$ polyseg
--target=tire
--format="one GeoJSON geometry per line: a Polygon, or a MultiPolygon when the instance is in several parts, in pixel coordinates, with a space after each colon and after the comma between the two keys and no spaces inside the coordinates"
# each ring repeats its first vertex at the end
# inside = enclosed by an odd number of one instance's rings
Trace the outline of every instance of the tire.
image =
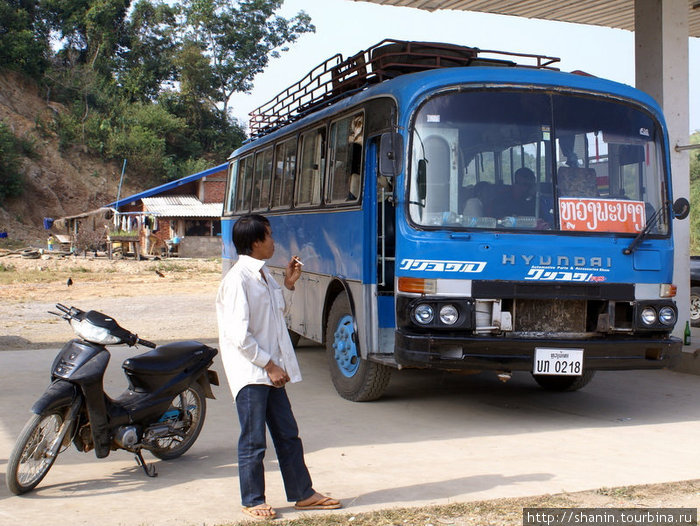
{"type": "Polygon", "coordinates": [[[326,328],[326,353],[334,387],[340,396],[350,401],[361,402],[376,400],[382,395],[390,380],[391,371],[389,367],[362,359],[360,353],[354,326],[355,326],[348,299],[345,294],[341,294],[333,302],[328,318],[326,328]]]}
{"type": "Polygon", "coordinates": [[[690,300],[690,322],[691,326],[696,327],[700,327],[700,287],[691,287],[690,300]]]}
{"type": "Polygon", "coordinates": [[[162,460],[170,460],[181,456],[194,444],[200,433],[203,426],[206,414],[206,396],[199,383],[195,383],[175,397],[166,413],[177,412],[177,416],[173,415],[172,420],[165,420],[179,427],[185,436],[170,436],[153,439],[153,445],[148,448],[154,456],[162,460]]]}
{"type": "Polygon", "coordinates": [[[545,390],[559,392],[569,392],[579,390],[588,384],[595,375],[595,370],[585,370],[581,376],[569,376],[547,375],[533,375],[533,377],[538,384],[545,390]]]}
{"type": "Polygon", "coordinates": [[[43,480],[55,461],[57,455],[52,457],[47,456],[50,445],[54,442],[62,427],[67,408],[55,410],[45,415],[32,415],[23,428],[9,457],[6,478],[7,487],[13,494],[18,495],[31,491],[43,480]]]}

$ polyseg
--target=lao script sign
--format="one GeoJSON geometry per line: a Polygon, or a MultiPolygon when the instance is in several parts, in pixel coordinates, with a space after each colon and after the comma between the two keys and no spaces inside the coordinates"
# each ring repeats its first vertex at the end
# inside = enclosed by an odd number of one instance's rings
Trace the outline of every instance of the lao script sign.
{"type": "Polygon", "coordinates": [[[451,261],[435,260],[413,259],[403,259],[400,263],[400,270],[404,270],[424,272],[441,272],[478,273],[482,272],[486,266],[486,262],[474,261],[451,261]]]}
{"type": "Polygon", "coordinates": [[[565,197],[559,199],[560,225],[561,230],[589,232],[604,232],[637,233],[644,229],[646,220],[645,213],[645,203],[641,201],[591,198],[575,198],[565,197]]]}

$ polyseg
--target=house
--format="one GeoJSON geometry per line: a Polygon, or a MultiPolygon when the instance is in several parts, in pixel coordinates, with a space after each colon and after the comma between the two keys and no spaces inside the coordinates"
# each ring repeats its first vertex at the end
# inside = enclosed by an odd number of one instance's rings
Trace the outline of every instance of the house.
{"type": "Polygon", "coordinates": [[[221,255],[221,220],[226,183],[228,164],[223,164],[116,201],[105,206],[115,211],[114,224],[117,238],[130,239],[137,235],[142,255],[178,255],[182,257],[215,257],[221,255]]]}

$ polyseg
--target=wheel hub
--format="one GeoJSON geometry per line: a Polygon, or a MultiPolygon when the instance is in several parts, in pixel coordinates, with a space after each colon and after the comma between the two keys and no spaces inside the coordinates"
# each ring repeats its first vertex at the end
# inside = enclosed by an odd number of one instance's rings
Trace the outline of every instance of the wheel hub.
{"type": "Polygon", "coordinates": [[[334,335],[333,350],[334,348],[334,357],[341,373],[348,378],[352,377],[357,371],[360,361],[357,352],[357,348],[354,341],[354,335],[353,318],[349,315],[345,315],[339,322],[334,335]]]}

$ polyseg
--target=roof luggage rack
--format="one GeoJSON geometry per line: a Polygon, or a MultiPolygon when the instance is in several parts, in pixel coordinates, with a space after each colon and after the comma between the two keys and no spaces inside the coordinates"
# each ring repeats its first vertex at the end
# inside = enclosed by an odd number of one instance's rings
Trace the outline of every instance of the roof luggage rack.
{"type": "Polygon", "coordinates": [[[249,124],[251,138],[263,136],[278,128],[367,87],[404,74],[438,68],[477,66],[524,67],[554,69],[551,65],[558,62],[559,58],[541,55],[506,52],[440,43],[403,41],[386,39],[346,59],[340,54],[336,54],[314,68],[300,80],[280,93],[271,100],[251,112],[249,124]],[[528,64],[518,63],[501,57],[527,59],[533,63],[528,64]],[[483,55],[494,55],[500,58],[487,57],[483,55]]]}

